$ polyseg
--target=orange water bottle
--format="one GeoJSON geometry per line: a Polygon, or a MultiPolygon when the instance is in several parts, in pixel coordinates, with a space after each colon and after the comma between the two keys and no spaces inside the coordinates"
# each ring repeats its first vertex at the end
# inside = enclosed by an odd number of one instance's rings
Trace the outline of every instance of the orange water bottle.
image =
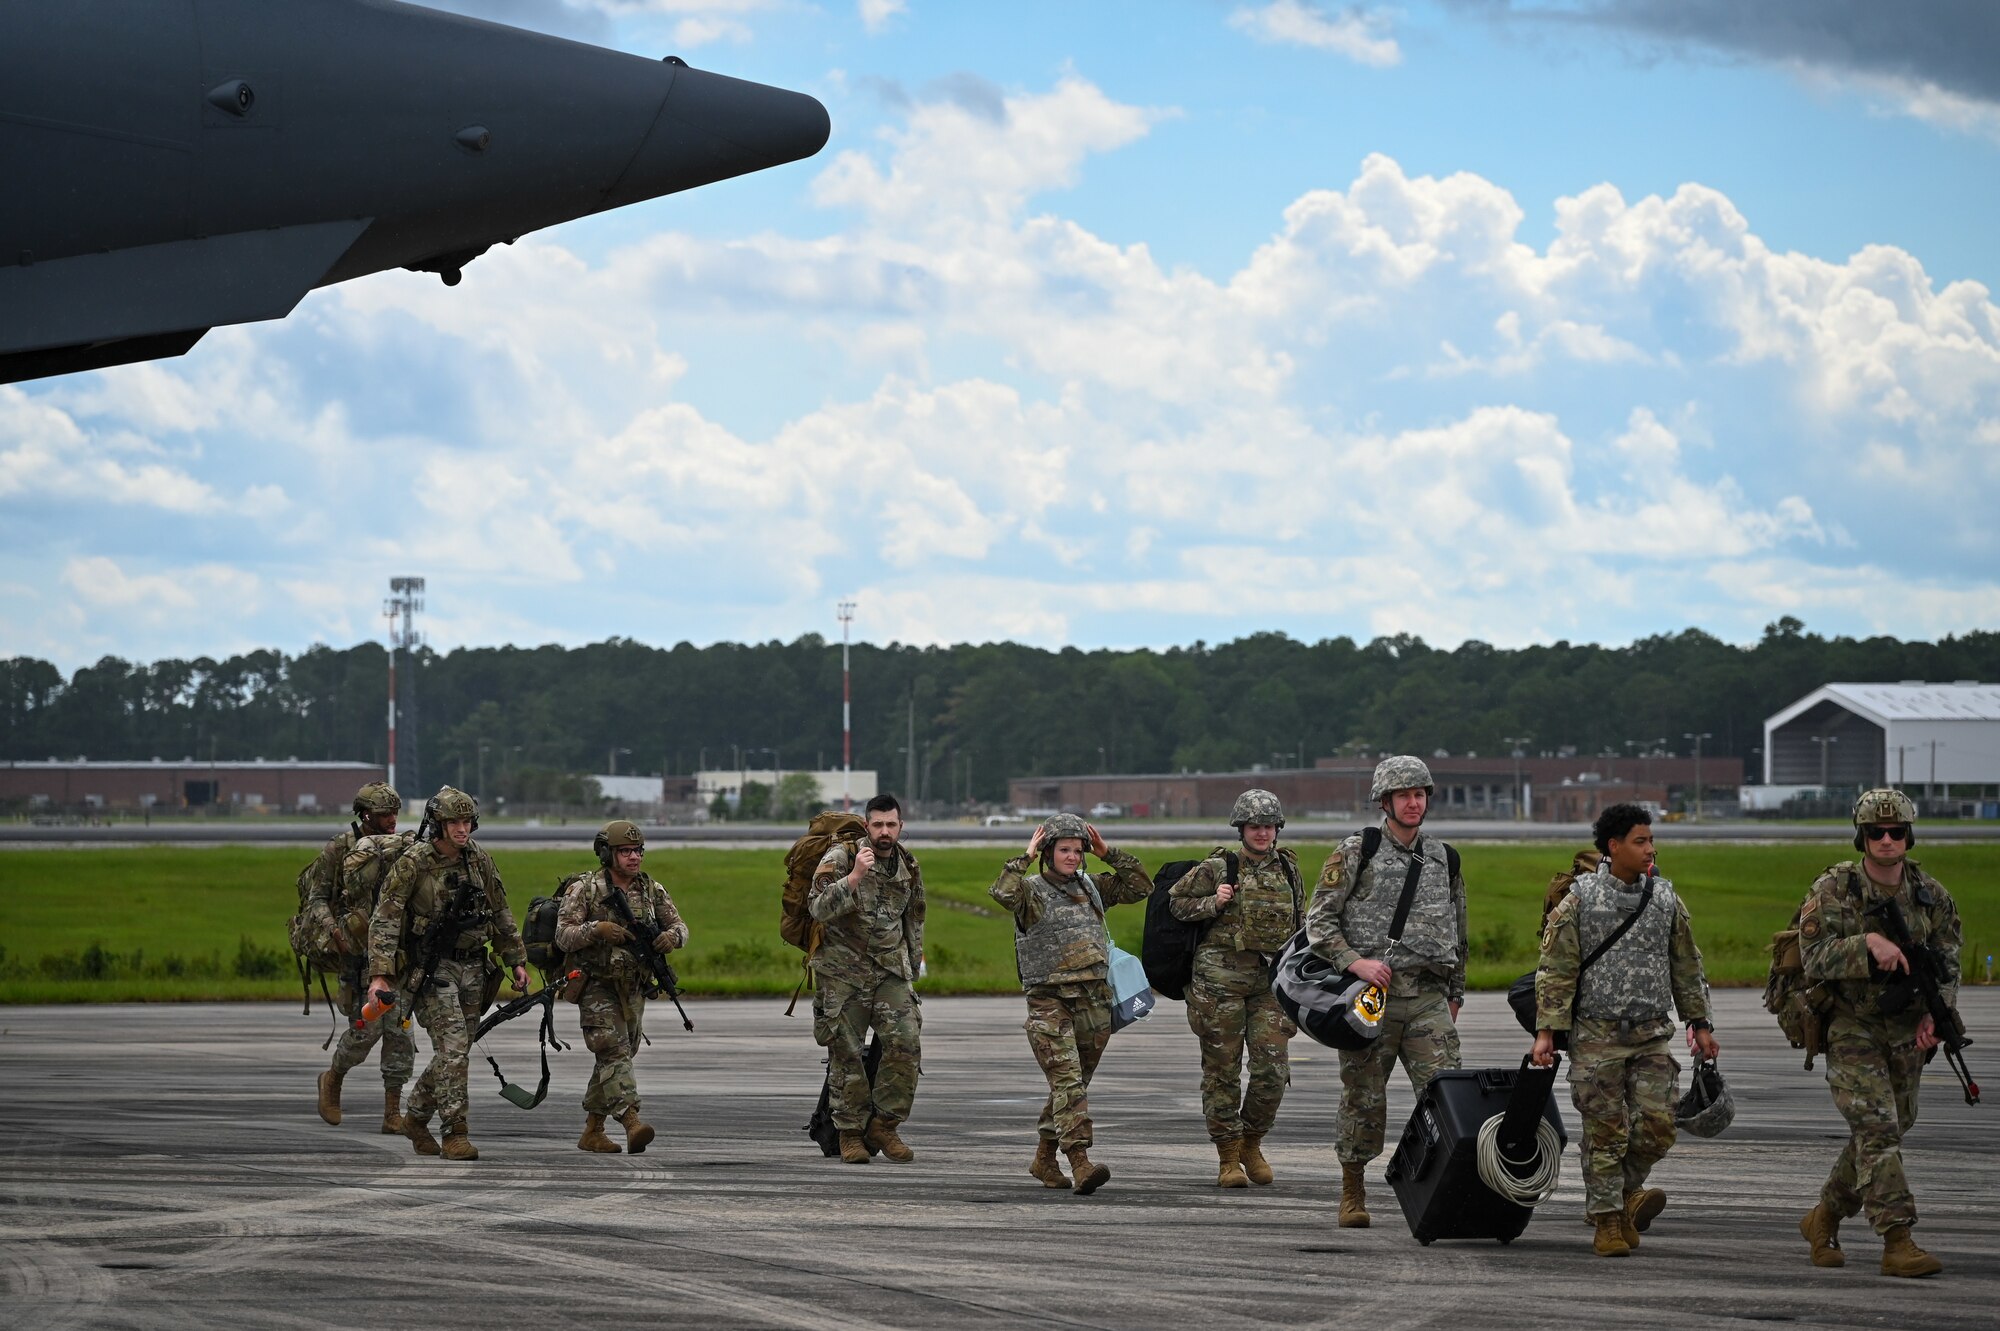
{"type": "Polygon", "coordinates": [[[365,1029],[368,1024],[381,1018],[396,1005],[396,997],[393,992],[389,992],[379,999],[372,995],[362,1008],[358,1017],[354,1020],[353,1025],[357,1031],[365,1029]]]}

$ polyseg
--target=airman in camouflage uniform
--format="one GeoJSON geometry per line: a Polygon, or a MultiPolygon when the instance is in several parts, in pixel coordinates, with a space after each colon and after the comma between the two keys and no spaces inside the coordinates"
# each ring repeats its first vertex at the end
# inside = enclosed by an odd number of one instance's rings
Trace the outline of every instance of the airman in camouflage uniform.
{"type": "Polygon", "coordinates": [[[363,864],[373,864],[373,854],[399,855],[412,838],[395,835],[400,797],[384,783],[372,782],[358,789],[353,802],[354,823],[326,844],[312,867],[310,910],[313,928],[331,940],[343,963],[335,1007],[350,1020],[342,1027],[329,1068],[318,1075],[318,1112],[324,1121],[337,1126],[343,1119],[340,1096],[345,1073],[362,1063],[378,1040],[383,1046],[381,1065],[384,1087],[382,1134],[401,1133],[400,1094],[414,1067],[414,1045],[405,1023],[380,1021],[356,1030],[352,1024],[365,998],[367,971],[367,931],[380,875],[364,883],[350,877],[347,868],[362,847],[363,864]]]}
{"type": "Polygon", "coordinates": [[[1223,850],[1216,851],[1171,886],[1168,903],[1176,919],[1209,923],[1194,958],[1186,1002],[1189,1024],[1200,1040],[1202,1102],[1208,1132],[1218,1152],[1218,1187],[1237,1188],[1271,1183],[1274,1177],[1260,1144],[1272,1127],[1289,1078],[1287,1041],[1297,1032],[1270,989],[1269,963],[1297,929],[1304,903],[1294,853],[1275,844],[1284,822],[1280,801],[1271,792],[1253,789],[1238,796],[1231,815],[1239,836],[1237,881],[1231,882],[1223,850]]]}
{"type": "Polygon", "coordinates": [[[1048,1188],[1070,1187],[1056,1155],[1059,1147],[1071,1162],[1076,1193],[1088,1195],[1110,1179],[1109,1168],[1088,1158],[1095,1136],[1087,1102],[1088,1086],[1110,1038],[1114,1004],[1105,913],[1109,906],[1146,900],[1152,887],[1142,864],[1130,853],[1108,847],[1096,829],[1075,816],[1061,813],[1036,829],[1025,853],[1008,860],[988,894],[1014,917],[1017,963],[1029,1010],[1024,1030],[1051,1089],[1038,1120],[1039,1145],[1029,1171],[1048,1188]],[[1082,870],[1085,846],[1114,871],[1098,878],[1082,870]],[[1039,873],[1027,872],[1039,860],[1039,873]]]}
{"type": "Polygon", "coordinates": [[[643,1121],[632,1061],[642,1035],[647,990],[652,983],[651,972],[631,944],[633,936],[608,904],[610,891],[623,892],[631,916],[662,954],[686,945],[689,933],[665,887],[643,872],[644,838],[636,823],[615,819],[603,828],[592,843],[601,867],[575,881],[563,892],[555,937],[568,965],[585,973],[576,999],[585,1043],[597,1059],[583,1099],[588,1121],[577,1145],[584,1151],[615,1153],[621,1148],[603,1132],[606,1117],[616,1118],[625,1130],[627,1150],[640,1154],[655,1137],[655,1130],[643,1121]]]}
{"type": "Polygon", "coordinates": [[[1664,1191],[1644,1186],[1653,1167],[1675,1143],[1679,1063],[1668,1050],[1675,1026],[1667,1014],[1670,1001],[1703,1058],[1716,1058],[1707,987],[1686,907],[1668,881],[1650,875],[1654,849],[1649,814],[1640,806],[1621,802],[1602,811],[1593,832],[1603,857],[1594,872],[1581,875],[1550,914],[1542,939],[1536,983],[1537,1035],[1529,1057],[1539,1067],[1554,1060],[1554,1032],[1569,1031],[1571,1096],[1582,1120],[1581,1153],[1588,1213],[1595,1228],[1594,1249],[1600,1256],[1625,1256],[1667,1203],[1664,1191]],[[1586,969],[1578,970],[1629,919],[1632,924],[1586,969]]]}
{"type": "Polygon", "coordinates": [[[1916,1123],[1921,1072],[1940,1041],[1934,1020],[1907,980],[1911,966],[1924,964],[1881,933],[1878,915],[1886,901],[1896,902],[1913,942],[1927,951],[1941,996],[1954,1007],[1960,974],[1961,925],[1955,903],[1944,887],[1907,856],[1914,843],[1915,805],[1899,791],[1878,788],[1862,794],[1852,814],[1862,860],[1837,863],[1816,880],[1800,914],[1799,932],[1804,979],[1832,985],[1835,1000],[1825,1039],[1828,1084],[1851,1134],[1821,1191],[1819,1203],[1800,1223],[1816,1266],[1844,1265],[1837,1237],[1838,1222],[1865,1210],[1872,1227],[1884,1239],[1883,1274],[1920,1277],[1942,1270],[1942,1262],[1912,1242],[1910,1231],[1918,1215],[1902,1162],[1900,1142],[1916,1123]]]}
{"type": "Polygon", "coordinates": [[[396,861],[382,890],[368,933],[372,997],[397,996],[398,1009],[420,988],[414,1015],[431,1037],[434,1055],[413,1089],[404,1113],[405,1131],[418,1153],[468,1161],[479,1157],[467,1134],[468,1066],[471,1038],[484,1008],[498,988],[501,974],[488,955],[489,940],[512,971],[516,989],[527,989],[524,945],[491,857],[471,839],[477,824],[477,802],[447,785],[427,804],[417,843],[396,861]],[[421,974],[425,959],[419,952],[426,932],[457,900],[467,904],[431,975],[421,974]],[[427,1128],[433,1113],[440,1115],[446,1135],[442,1150],[427,1128]]]}
{"type": "Polygon", "coordinates": [[[810,962],[815,977],[814,1036],[827,1051],[829,1098],[844,1163],[868,1164],[871,1146],[894,1162],[914,1159],[896,1129],[909,1115],[921,1069],[920,1018],[913,986],[922,969],[925,896],[918,863],[900,844],[900,805],[891,794],[872,798],[865,808],[867,839],[852,851],[838,842],[819,861],[808,897],[809,913],[822,927],[822,939],[810,962]],[[872,1088],[864,1065],[864,1049],[871,1027],[880,1042],[881,1056],[872,1088]]]}
{"type": "Polygon", "coordinates": [[[1363,867],[1363,834],[1350,835],[1323,864],[1306,922],[1310,949],[1328,963],[1382,989],[1389,996],[1378,1038],[1361,1050],[1339,1050],[1342,1096],[1337,1120],[1336,1153],[1342,1165],[1341,1227],[1367,1227],[1371,1220],[1365,1206],[1365,1166],[1383,1150],[1387,1123],[1387,1082],[1398,1058],[1419,1097],[1439,1071],[1460,1067],[1460,1045],[1455,1021],[1465,993],[1466,890],[1449,846],[1421,830],[1433,786],[1427,766],[1413,756],[1385,758],[1375,769],[1370,795],[1386,814],[1375,851],[1363,867]],[[1417,884],[1400,938],[1389,937],[1395,911],[1413,864],[1418,870],[1417,884]]]}

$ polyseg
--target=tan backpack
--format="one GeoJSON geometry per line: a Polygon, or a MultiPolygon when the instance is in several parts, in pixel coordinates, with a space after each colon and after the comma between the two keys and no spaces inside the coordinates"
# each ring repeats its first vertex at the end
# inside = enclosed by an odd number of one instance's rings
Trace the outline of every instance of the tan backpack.
{"type": "Polygon", "coordinates": [[[1545,895],[1541,916],[1541,927],[1544,932],[1551,914],[1558,904],[1573,891],[1574,883],[1581,877],[1595,874],[1604,857],[1594,849],[1586,849],[1576,852],[1569,870],[1552,876],[1545,895]]]}
{"type": "Polygon", "coordinates": [[[779,932],[784,941],[804,952],[809,959],[818,946],[821,928],[810,916],[808,898],[814,874],[822,858],[837,843],[844,844],[851,852],[866,837],[866,826],[862,818],[852,813],[829,810],[813,816],[806,833],[792,844],[785,858],[786,878],[783,886],[779,932]]]}

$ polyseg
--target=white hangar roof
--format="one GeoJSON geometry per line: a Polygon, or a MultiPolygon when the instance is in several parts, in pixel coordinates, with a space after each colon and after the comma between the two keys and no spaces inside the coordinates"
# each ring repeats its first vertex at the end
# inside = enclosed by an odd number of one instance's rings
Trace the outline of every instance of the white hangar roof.
{"type": "Polygon", "coordinates": [[[1778,727],[1824,701],[1832,701],[1883,726],[1896,722],[2000,721],[2000,684],[1961,681],[1950,683],[1829,683],[1767,719],[1766,729],[1778,727]]]}

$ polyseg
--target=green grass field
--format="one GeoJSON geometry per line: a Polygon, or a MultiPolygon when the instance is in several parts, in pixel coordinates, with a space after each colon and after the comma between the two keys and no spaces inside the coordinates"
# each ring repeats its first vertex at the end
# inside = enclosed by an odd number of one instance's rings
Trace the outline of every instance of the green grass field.
{"type": "MultiPolygon", "coordinates": [[[[23,850],[0,853],[0,1003],[297,998],[284,924],[295,908],[294,879],[309,854],[299,848],[159,847],[93,850],[23,850]]],[[[659,849],[650,854],[647,867],[667,884],[692,929],[692,945],[675,959],[685,988],[695,994],[788,994],[799,977],[798,955],[776,936],[782,850],[659,849]]],[[[1784,927],[1813,875],[1848,849],[1833,837],[1824,845],[1673,844],[1668,832],[1661,861],[1689,904],[1711,979],[1717,984],[1762,984],[1769,934],[1784,927]]],[[[992,907],[984,892],[1008,852],[1000,848],[919,850],[929,891],[927,992],[1004,994],[1017,988],[1008,921],[992,907]]],[[[1466,847],[1463,865],[1471,893],[1472,984],[1499,989],[1533,964],[1540,903],[1548,875],[1567,865],[1570,848],[1546,844],[1466,847]]],[[[2000,845],[1948,844],[1922,847],[1924,865],[1952,889],[1965,921],[1967,977],[1982,978],[1987,954],[2000,949],[2000,845]]],[[[587,854],[502,849],[495,855],[518,917],[565,872],[590,866],[587,854]]],[[[1144,907],[1114,909],[1112,929],[1121,946],[1137,952],[1144,907]]],[[[1147,848],[1140,857],[1150,866],[1207,850],[1147,848]]],[[[1330,847],[1302,843],[1300,861],[1312,872],[1330,847]]]]}

